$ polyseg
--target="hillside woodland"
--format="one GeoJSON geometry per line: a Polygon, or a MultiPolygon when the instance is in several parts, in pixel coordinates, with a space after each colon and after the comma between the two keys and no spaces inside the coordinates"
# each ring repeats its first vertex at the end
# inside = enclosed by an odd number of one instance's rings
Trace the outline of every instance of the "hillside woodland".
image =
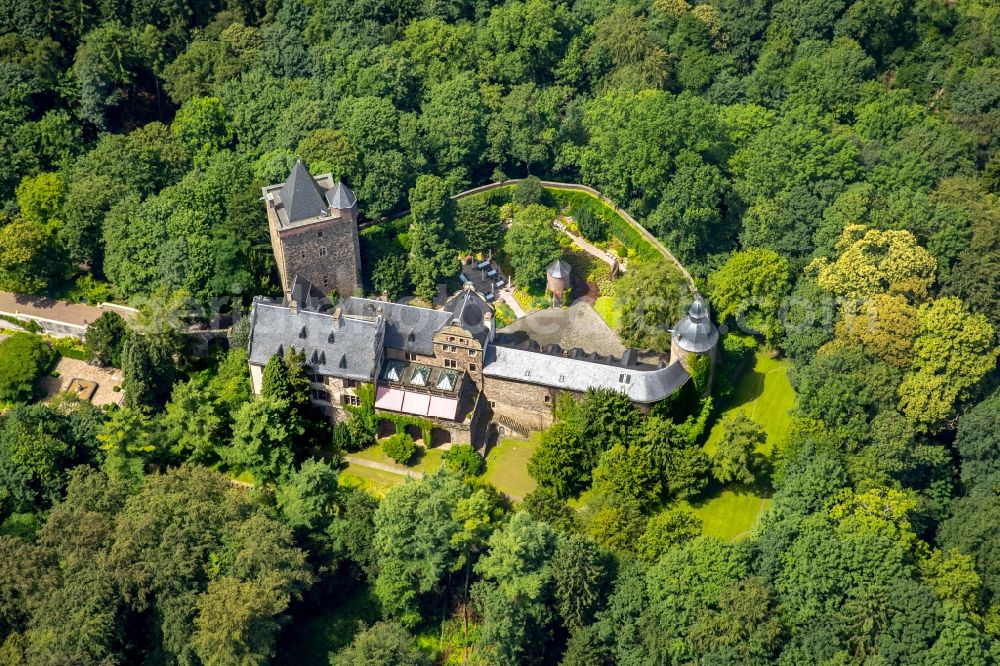
{"type": "MultiPolygon", "coordinates": [[[[1000,323],[1000,5],[988,0],[156,0],[0,0],[0,289],[77,301],[115,300],[141,308],[132,324],[111,313],[90,325],[86,354],[125,373],[123,407],[106,410],[66,397],[39,404],[35,378],[47,369],[52,350],[25,332],[0,345],[0,664],[376,664],[964,665],[1000,663],[1000,399],[997,364],[1000,323]],[[359,196],[367,290],[425,294],[455,272],[460,253],[502,249],[499,205],[452,203],[448,195],[489,182],[531,175],[596,187],[661,239],[693,275],[725,334],[712,397],[689,391],[643,415],[619,394],[595,391],[561,404],[528,467],[540,487],[516,505],[479,477],[481,464],[461,449],[438,471],[377,498],[339,478],[340,454],[374,444],[375,417],[369,396],[346,423],[330,427],[310,406],[308,366],[292,349],[268,363],[261,397],[251,395],[244,324],[234,327],[229,351],[195,351],[180,330],[214,312],[239,315],[254,296],[278,294],[260,186],[283,181],[297,158],[348,183],[359,196]],[[754,348],[789,359],[796,402],[786,444],[767,461],[756,454],[764,435],[750,418],[726,419],[726,440],[709,456],[702,447],[706,422],[744,356],[754,348]],[[774,500],[750,533],[731,543],[703,536],[699,520],[679,503],[713,484],[756,485],[774,500]]],[[[656,348],[689,296],[651,262],[637,262],[616,288],[627,343],[656,348]],[[650,294],[667,306],[642,310],[650,294]]],[[[552,220],[528,185],[503,210],[518,225],[552,220]]],[[[541,246],[518,234],[508,248],[541,246]]]]}

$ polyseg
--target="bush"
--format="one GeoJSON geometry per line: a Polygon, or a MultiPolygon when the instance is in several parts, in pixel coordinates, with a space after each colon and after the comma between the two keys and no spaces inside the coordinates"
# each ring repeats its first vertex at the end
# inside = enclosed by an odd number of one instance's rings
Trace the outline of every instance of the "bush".
{"type": "Polygon", "coordinates": [[[383,452],[399,464],[405,464],[412,458],[416,451],[416,446],[413,439],[410,435],[403,433],[398,433],[384,440],[382,447],[383,452]]]}
{"type": "Polygon", "coordinates": [[[758,345],[757,340],[752,336],[731,331],[722,336],[720,347],[720,358],[716,373],[716,385],[714,389],[715,393],[720,396],[728,395],[734,388],[732,382],[734,373],[741,362],[750,354],[757,350],[758,345]]]}
{"type": "Polygon", "coordinates": [[[37,395],[37,380],[49,368],[54,356],[52,349],[39,337],[26,333],[15,333],[0,343],[0,400],[23,402],[29,401],[37,395]]]}
{"type": "Polygon", "coordinates": [[[116,312],[109,311],[104,313],[94,321],[88,325],[85,337],[85,351],[88,360],[102,366],[109,365],[115,367],[121,367],[121,356],[127,331],[126,321],[116,312]]]}
{"type": "Polygon", "coordinates": [[[541,204],[544,191],[538,178],[534,176],[530,176],[520,181],[514,188],[512,201],[522,207],[534,204],[541,204]]]}
{"type": "Polygon", "coordinates": [[[575,207],[571,209],[570,214],[574,219],[580,232],[584,238],[592,242],[601,242],[606,240],[608,232],[607,226],[604,221],[593,213],[591,209],[580,207],[575,207]]]}
{"type": "Polygon", "coordinates": [[[464,476],[477,476],[481,474],[483,469],[483,459],[470,444],[458,444],[453,446],[443,454],[443,460],[448,469],[456,473],[460,473],[464,476]]]}

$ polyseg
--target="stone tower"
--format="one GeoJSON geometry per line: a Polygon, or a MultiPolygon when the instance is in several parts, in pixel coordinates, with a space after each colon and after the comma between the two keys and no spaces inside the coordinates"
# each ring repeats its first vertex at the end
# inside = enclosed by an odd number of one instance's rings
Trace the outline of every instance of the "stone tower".
{"type": "Polygon", "coordinates": [[[715,362],[717,358],[717,346],[719,338],[719,331],[710,318],[707,305],[700,294],[696,294],[687,315],[678,322],[672,331],[670,359],[671,363],[679,361],[690,374],[696,374],[696,366],[707,362],[709,369],[708,385],[710,386],[715,362]]]}
{"type": "Polygon", "coordinates": [[[297,161],[284,183],[262,188],[267,209],[270,237],[284,293],[288,297],[294,278],[299,275],[327,295],[334,291],[344,297],[356,295],[361,289],[359,240],[357,222],[357,197],[348,187],[328,173],[313,179],[301,161],[297,161]]]}

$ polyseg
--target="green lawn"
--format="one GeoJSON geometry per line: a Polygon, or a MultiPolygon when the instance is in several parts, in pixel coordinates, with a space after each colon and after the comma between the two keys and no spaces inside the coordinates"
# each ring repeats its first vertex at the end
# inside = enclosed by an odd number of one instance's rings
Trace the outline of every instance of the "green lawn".
{"type": "MultiPolygon", "coordinates": [[[[441,464],[444,451],[439,448],[426,449],[418,445],[415,456],[407,463],[406,467],[418,472],[429,473],[436,471],[441,464]]],[[[383,452],[381,442],[355,453],[349,455],[389,465],[397,465],[397,463],[383,452]]]]}
{"type": "Polygon", "coordinates": [[[620,326],[621,316],[620,310],[615,307],[614,298],[610,296],[599,296],[593,306],[595,310],[612,330],[618,331],[620,326]]]}
{"type": "Polygon", "coordinates": [[[490,452],[487,457],[487,467],[484,478],[498,489],[516,500],[521,499],[535,489],[537,484],[527,471],[527,463],[540,441],[541,433],[536,432],[531,434],[530,440],[526,442],[521,440],[507,439],[501,440],[490,452]]]}
{"type": "Polygon", "coordinates": [[[349,464],[347,468],[340,473],[339,479],[340,483],[346,486],[363,489],[375,496],[382,498],[394,487],[400,485],[405,482],[407,477],[389,472],[356,465],[349,464]]]}
{"type": "MultiPolygon", "coordinates": [[[[774,359],[762,352],[756,355],[753,366],[747,368],[738,379],[732,394],[723,400],[705,444],[705,451],[711,455],[723,435],[722,420],[730,411],[739,410],[763,426],[768,438],[758,451],[769,457],[784,446],[791,418],[789,412],[794,405],[795,395],[787,377],[788,361],[774,359]]],[[[771,502],[767,488],[730,487],[723,489],[716,487],[694,501],[677,503],[691,509],[704,523],[703,534],[729,541],[746,536],[771,502]]]]}
{"type": "Polygon", "coordinates": [[[677,506],[689,509],[703,521],[703,535],[712,536],[728,542],[746,536],[753,527],[765,509],[770,506],[772,500],[757,494],[756,490],[738,489],[716,490],[713,496],[697,500],[693,504],[685,501],[678,502],[677,506]]]}
{"type": "Polygon", "coordinates": [[[766,352],[759,352],[752,367],[748,367],[738,379],[732,394],[723,400],[705,445],[705,451],[711,455],[723,434],[721,424],[726,415],[735,410],[740,410],[763,427],[767,435],[766,443],[759,450],[769,457],[776,450],[780,451],[784,446],[791,418],[788,411],[794,407],[795,395],[787,377],[789,361],[771,358],[766,352]]]}

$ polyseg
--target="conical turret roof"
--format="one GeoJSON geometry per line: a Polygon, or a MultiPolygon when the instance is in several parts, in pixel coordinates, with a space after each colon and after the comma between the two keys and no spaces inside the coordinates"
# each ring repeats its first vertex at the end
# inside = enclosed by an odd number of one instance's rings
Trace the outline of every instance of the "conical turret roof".
{"type": "Polygon", "coordinates": [[[356,204],[357,198],[354,192],[343,183],[342,181],[338,180],[335,186],[326,192],[326,196],[330,207],[334,209],[350,209],[356,204]]]}
{"type": "Polygon", "coordinates": [[[673,337],[679,347],[689,352],[702,353],[709,351],[717,344],[719,336],[718,330],[710,319],[707,305],[701,295],[697,294],[689,309],[688,314],[675,325],[673,332],[673,337]]]}
{"type": "Polygon", "coordinates": [[[280,191],[280,199],[289,223],[295,222],[316,217],[327,210],[327,204],[322,190],[307,170],[301,160],[297,160],[280,191]]]}

